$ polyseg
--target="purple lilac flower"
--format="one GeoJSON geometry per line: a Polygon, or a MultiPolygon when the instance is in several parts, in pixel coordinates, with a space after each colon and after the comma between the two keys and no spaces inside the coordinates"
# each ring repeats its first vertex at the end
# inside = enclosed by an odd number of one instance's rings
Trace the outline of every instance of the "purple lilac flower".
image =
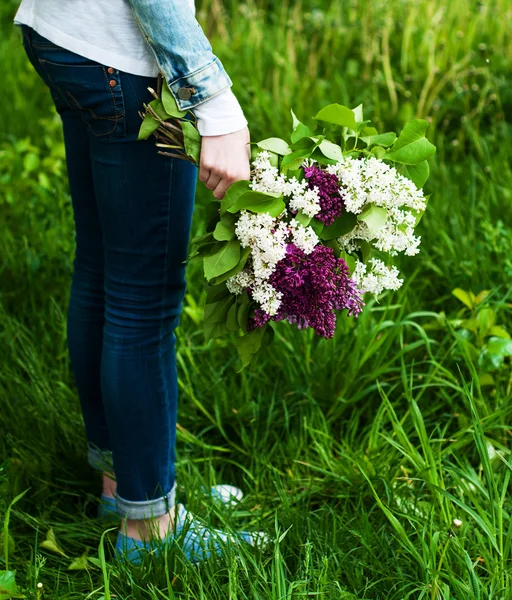
{"type": "Polygon", "coordinates": [[[305,176],[308,181],[308,186],[310,190],[316,188],[319,196],[321,211],[315,216],[327,226],[331,225],[342,213],[343,207],[343,200],[341,196],[337,176],[329,173],[317,166],[314,165],[310,167],[305,166],[304,169],[305,176]]]}
{"type": "Polygon", "coordinates": [[[270,278],[270,283],[283,294],[280,308],[277,314],[271,317],[260,309],[256,310],[250,325],[250,329],[262,326],[271,319],[275,321],[286,319],[291,323],[295,323],[299,329],[310,327],[318,334],[326,338],[333,338],[336,322],[335,310],[348,310],[348,315],[358,316],[364,306],[360,293],[356,288],[354,281],[349,278],[349,270],[344,260],[335,258],[332,248],[319,245],[308,256],[294,244],[288,244],[286,257],[278,263],[275,271],[270,278]]]}

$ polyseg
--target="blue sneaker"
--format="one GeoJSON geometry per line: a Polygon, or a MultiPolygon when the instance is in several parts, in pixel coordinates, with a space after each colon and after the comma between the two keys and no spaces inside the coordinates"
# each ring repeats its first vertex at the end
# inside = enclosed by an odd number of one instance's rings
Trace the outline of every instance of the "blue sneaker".
{"type": "MultiPolygon", "coordinates": [[[[211,487],[209,493],[212,499],[223,505],[233,507],[242,501],[244,495],[241,489],[231,485],[216,485],[211,487]]],[[[208,491],[205,487],[203,490],[204,494],[208,494],[208,491]]]]}
{"type": "Polygon", "coordinates": [[[228,547],[245,543],[250,545],[264,547],[270,542],[268,536],[261,532],[251,532],[243,531],[231,534],[220,530],[208,527],[187,511],[182,504],[178,504],[175,531],[160,541],[148,542],[137,540],[119,532],[116,544],[115,552],[118,559],[130,562],[134,564],[140,564],[145,553],[157,555],[165,545],[179,544],[187,559],[192,563],[197,563],[205,560],[214,555],[221,555],[228,547]]]}
{"type": "MultiPolygon", "coordinates": [[[[210,487],[210,495],[213,500],[225,506],[229,506],[234,507],[242,500],[244,495],[241,489],[230,485],[218,485],[210,487]]],[[[97,516],[98,519],[114,518],[120,518],[117,512],[115,499],[104,494],[102,494],[100,498],[100,504],[98,505],[97,516]]],[[[203,488],[203,493],[208,494],[207,488],[203,488]]]]}

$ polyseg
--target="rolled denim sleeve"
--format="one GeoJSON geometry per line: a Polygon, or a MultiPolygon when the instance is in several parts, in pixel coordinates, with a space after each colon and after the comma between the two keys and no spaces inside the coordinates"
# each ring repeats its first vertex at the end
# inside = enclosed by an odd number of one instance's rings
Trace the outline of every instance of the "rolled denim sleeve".
{"type": "Polygon", "coordinates": [[[232,82],[219,59],[214,55],[210,44],[186,0],[129,0],[141,31],[154,53],[159,66],[180,109],[189,110],[232,86],[232,82]]]}

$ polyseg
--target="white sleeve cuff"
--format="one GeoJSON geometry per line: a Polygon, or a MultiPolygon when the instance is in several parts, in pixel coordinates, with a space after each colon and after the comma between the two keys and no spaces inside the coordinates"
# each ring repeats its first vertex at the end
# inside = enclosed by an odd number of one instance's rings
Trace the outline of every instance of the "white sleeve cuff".
{"type": "Polygon", "coordinates": [[[198,130],[201,136],[215,136],[229,134],[247,127],[247,121],[236,97],[230,88],[191,109],[197,119],[197,124],[198,130]]]}

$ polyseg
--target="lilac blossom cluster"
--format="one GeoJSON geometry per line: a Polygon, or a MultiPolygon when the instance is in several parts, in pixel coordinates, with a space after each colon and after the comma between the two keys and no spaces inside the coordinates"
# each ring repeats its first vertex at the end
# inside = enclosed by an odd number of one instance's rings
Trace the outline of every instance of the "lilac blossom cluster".
{"type": "Polygon", "coordinates": [[[293,218],[285,211],[277,219],[266,213],[256,214],[242,210],[234,231],[243,248],[249,247],[251,251],[249,260],[245,269],[227,280],[226,285],[231,293],[240,294],[246,291],[258,306],[250,323],[251,328],[260,327],[270,320],[279,321],[285,319],[301,328],[310,327],[318,334],[328,338],[334,336],[337,310],[347,310],[349,315],[357,316],[362,310],[362,297],[350,275],[345,260],[335,258],[333,249],[322,245],[314,230],[310,227],[301,225],[293,218]]]}
{"type": "Polygon", "coordinates": [[[343,207],[343,201],[340,192],[340,184],[336,175],[328,172],[313,163],[312,165],[303,167],[304,173],[307,180],[309,189],[316,191],[319,198],[320,210],[315,217],[327,226],[331,225],[342,213],[343,207]]]}
{"type": "Polygon", "coordinates": [[[250,327],[260,327],[270,320],[277,321],[286,320],[291,323],[295,323],[299,329],[311,327],[317,334],[327,338],[333,338],[336,324],[336,311],[347,310],[349,316],[357,316],[364,306],[361,295],[349,275],[349,270],[344,259],[334,257],[333,249],[319,244],[309,255],[293,244],[288,244],[286,256],[278,264],[269,281],[274,288],[281,293],[280,309],[272,316],[257,308],[250,327]]]}
{"type": "MultiPolygon", "coordinates": [[[[265,151],[259,154],[253,163],[254,169],[251,184],[252,189],[263,192],[282,193],[292,214],[300,211],[307,216],[316,218],[328,227],[344,212],[359,215],[372,205],[386,211],[385,223],[376,231],[369,229],[364,220],[358,220],[353,230],[337,239],[341,251],[354,255],[361,248],[361,242],[368,242],[376,249],[394,256],[401,252],[411,257],[419,252],[420,237],[415,235],[416,215],[426,209],[426,200],[422,190],[417,188],[411,180],[398,173],[395,168],[374,157],[353,158],[348,156],[334,164],[323,167],[310,158],[303,163],[304,178],[300,181],[293,177],[289,179],[270,163],[270,154],[265,151]]],[[[357,261],[353,276],[360,290],[364,293],[378,294],[385,290],[395,290],[403,283],[395,267],[388,268],[381,260],[376,259],[366,264],[357,261]]]]}
{"type": "Polygon", "coordinates": [[[421,190],[391,167],[375,157],[356,159],[348,157],[324,168],[309,158],[302,166],[304,176],[300,181],[295,177],[288,178],[272,165],[269,152],[262,150],[253,162],[254,168],[250,186],[254,191],[282,194],[287,208],[277,217],[241,209],[234,233],[242,248],[250,248],[250,254],[244,269],[227,280],[226,285],[232,294],[247,292],[257,306],[249,322],[249,329],[260,327],[271,321],[286,320],[300,328],[312,328],[319,335],[329,338],[333,337],[336,324],[336,311],[346,310],[349,316],[357,316],[363,309],[364,293],[380,294],[383,290],[397,290],[403,283],[395,266],[389,267],[380,259],[372,258],[366,263],[357,260],[352,275],[344,258],[336,258],[333,248],[322,244],[313,226],[300,224],[298,213],[318,221],[325,226],[330,226],[345,212],[361,216],[352,230],[336,240],[340,250],[355,256],[363,241],[394,257],[399,251],[411,256],[417,253],[420,238],[414,235],[417,213],[425,209],[426,201],[421,190]],[[370,229],[361,213],[371,206],[377,207],[382,221],[376,229],[374,220],[370,229]]]}

